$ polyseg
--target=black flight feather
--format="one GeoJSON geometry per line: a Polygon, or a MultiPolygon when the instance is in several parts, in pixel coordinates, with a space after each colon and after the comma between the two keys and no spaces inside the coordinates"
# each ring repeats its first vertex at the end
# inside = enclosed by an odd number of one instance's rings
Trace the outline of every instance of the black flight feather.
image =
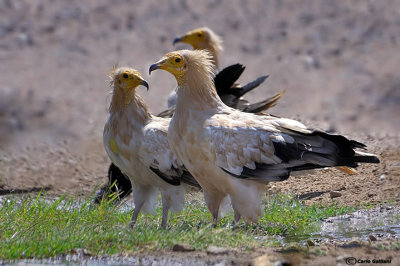
{"type": "Polygon", "coordinates": [[[358,167],[358,163],[379,163],[379,159],[374,155],[360,155],[355,152],[355,148],[366,149],[365,144],[349,139],[341,135],[333,134],[329,134],[325,132],[316,130],[308,134],[285,128],[285,133],[295,140],[292,143],[276,141],[272,141],[275,150],[274,154],[283,161],[278,164],[267,164],[255,163],[255,169],[244,167],[240,175],[233,174],[225,169],[221,168],[224,171],[235,177],[243,179],[255,180],[261,183],[279,181],[283,181],[287,179],[292,171],[298,171],[315,169],[328,167],[345,166],[353,168],[358,167]]]}

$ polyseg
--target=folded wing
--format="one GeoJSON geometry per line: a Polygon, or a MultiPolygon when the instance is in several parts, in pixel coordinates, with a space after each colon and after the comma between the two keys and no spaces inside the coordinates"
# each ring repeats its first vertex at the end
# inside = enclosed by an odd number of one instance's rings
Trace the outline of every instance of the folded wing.
{"type": "Polygon", "coordinates": [[[286,180],[292,171],[308,170],[332,166],[343,166],[355,168],[361,162],[378,163],[379,159],[374,155],[356,151],[356,148],[365,149],[364,144],[348,139],[343,136],[330,134],[320,131],[309,130],[302,124],[296,121],[288,119],[247,115],[241,118],[233,116],[228,120],[224,117],[216,115],[208,124],[205,138],[210,142],[212,154],[208,156],[215,158],[216,164],[224,171],[237,178],[256,180],[261,183],[286,180]]]}
{"type": "Polygon", "coordinates": [[[172,152],[168,143],[166,126],[168,127],[164,120],[162,123],[157,122],[157,118],[155,123],[150,123],[144,128],[145,140],[141,146],[140,156],[141,156],[140,160],[162,179],[166,182],[177,187],[182,182],[192,186],[200,188],[200,185],[186,169],[183,164],[172,152]]]}

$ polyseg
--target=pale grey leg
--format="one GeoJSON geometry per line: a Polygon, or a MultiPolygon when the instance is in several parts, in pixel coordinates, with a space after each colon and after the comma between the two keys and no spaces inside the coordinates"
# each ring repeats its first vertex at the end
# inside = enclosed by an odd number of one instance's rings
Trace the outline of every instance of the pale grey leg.
{"type": "Polygon", "coordinates": [[[213,222],[212,227],[215,228],[217,227],[218,220],[218,216],[219,208],[217,208],[216,211],[215,210],[212,214],[213,218],[213,222]]]}
{"type": "Polygon", "coordinates": [[[213,197],[209,194],[205,192],[204,191],[204,195],[206,203],[212,215],[213,219],[213,227],[216,228],[218,222],[219,210],[221,202],[224,197],[224,195],[220,195],[217,193],[214,194],[213,197]]]}
{"type": "Polygon", "coordinates": [[[241,215],[236,211],[234,211],[234,224],[237,224],[241,218],[241,215]]]}
{"type": "Polygon", "coordinates": [[[168,213],[170,205],[167,201],[163,195],[162,200],[162,221],[161,226],[162,228],[166,228],[168,221],[168,213]]]}
{"type": "Polygon", "coordinates": [[[142,204],[138,204],[138,206],[135,206],[135,209],[132,216],[131,220],[129,224],[132,229],[135,224],[137,220],[137,218],[139,214],[144,202],[140,203],[142,204]]]}
{"type": "Polygon", "coordinates": [[[133,198],[135,206],[135,207],[131,220],[129,224],[131,228],[134,226],[137,220],[139,214],[142,208],[146,201],[147,200],[149,200],[149,192],[148,188],[143,186],[138,185],[134,185],[136,186],[133,186],[133,198]]]}

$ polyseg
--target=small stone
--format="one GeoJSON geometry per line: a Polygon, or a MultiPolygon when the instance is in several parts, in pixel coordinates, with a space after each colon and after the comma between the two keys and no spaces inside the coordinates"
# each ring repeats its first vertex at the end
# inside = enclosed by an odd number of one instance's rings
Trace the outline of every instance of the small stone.
{"type": "Polygon", "coordinates": [[[305,67],[310,68],[314,68],[318,69],[320,68],[320,64],[318,60],[315,58],[309,55],[304,55],[306,56],[302,56],[301,59],[302,60],[305,67]]]}
{"type": "Polygon", "coordinates": [[[330,194],[330,198],[335,198],[343,196],[341,195],[343,194],[337,191],[331,191],[330,194]]]}
{"type": "Polygon", "coordinates": [[[92,256],[92,254],[89,250],[80,248],[74,248],[71,250],[71,254],[77,255],[92,256]]]}
{"type": "Polygon", "coordinates": [[[309,240],[306,241],[306,242],[308,246],[315,246],[315,243],[313,241],[309,240]]]}
{"type": "Polygon", "coordinates": [[[369,235],[368,237],[370,240],[371,241],[375,241],[378,239],[373,235],[369,235]]]}
{"type": "Polygon", "coordinates": [[[31,35],[24,33],[20,33],[17,37],[17,41],[20,46],[21,46],[25,45],[32,46],[34,45],[34,41],[31,35]]]}
{"type": "Polygon", "coordinates": [[[196,249],[191,246],[187,244],[180,244],[178,243],[173,246],[172,250],[178,252],[187,252],[196,251],[194,250],[196,249]]]}
{"type": "Polygon", "coordinates": [[[229,249],[222,247],[213,246],[209,246],[206,251],[207,251],[207,254],[212,255],[224,255],[229,253],[229,249]]]}

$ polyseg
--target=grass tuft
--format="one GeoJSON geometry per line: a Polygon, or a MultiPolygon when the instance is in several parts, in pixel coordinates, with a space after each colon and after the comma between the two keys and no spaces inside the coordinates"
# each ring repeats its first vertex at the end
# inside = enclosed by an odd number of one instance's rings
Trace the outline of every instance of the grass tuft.
{"type": "Polygon", "coordinates": [[[4,198],[0,202],[0,259],[43,258],[70,253],[74,249],[81,248],[89,251],[94,255],[128,254],[141,250],[158,250],[171,249],[175,243],[188,243],[198,250],[204,250],[210,245],[233,247],[245,250],[250,250],[257,247],[277,244],[277,236],[291,236],[317,230],[315,224],[321,219],[346,213],[355,210],[349,207],[340,207],[335,204],[328,206],[317,205],[308,206],[292,197],[283,195],[270,196],[265,200],[264,214],[256,225],[241,223],[232,226],[233,216],[229,215],[221,219],[217,228],[213,228],[211,222],[211,216],[198,194],[193,194],[182,212],[170,215],[169,224],[167,229],[160,228],[161,208],[157,208],[157,215],[140,215],[134,229],[130,229],[128,225],[131,217],[132,210],[123,209],[120,205],[112,205],[112,198],[97,205],[93,204],[93,198],[81,199],[67,198],[63,196],[55,200],[48,200],[40,193],[35,197],[28,196],[22,197],[13,196],[4,198]]]}

